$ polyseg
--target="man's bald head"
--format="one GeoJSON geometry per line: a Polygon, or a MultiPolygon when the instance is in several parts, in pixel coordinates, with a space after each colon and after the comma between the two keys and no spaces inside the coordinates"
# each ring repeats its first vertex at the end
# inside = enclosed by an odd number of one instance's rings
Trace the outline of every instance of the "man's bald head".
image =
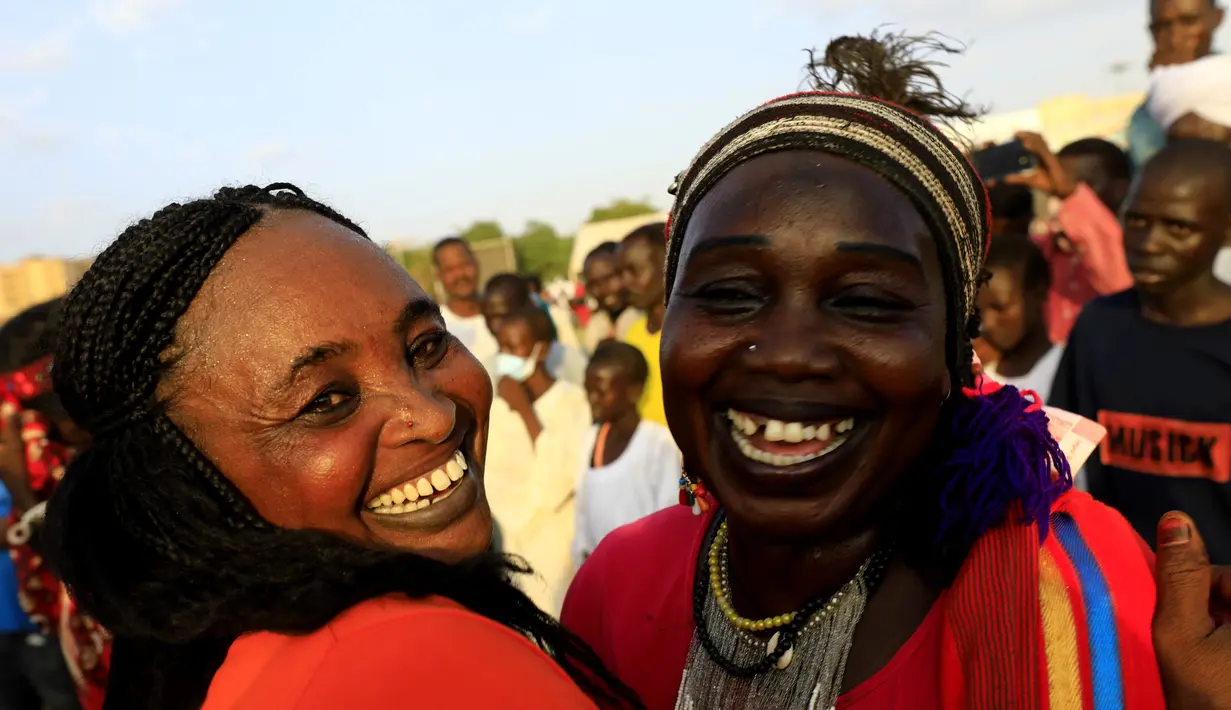
{"type": "Polygon", "coordinates": [[[1145,165],[1133,185],[1124,209],[1124,240],[1127,259],[1137,285],[1144,291],[1162,294],[1210,274],[1218,251],[1231,240],[1231,146],[1208,140],[1187,139],[1171,142],[1145,165]]]}

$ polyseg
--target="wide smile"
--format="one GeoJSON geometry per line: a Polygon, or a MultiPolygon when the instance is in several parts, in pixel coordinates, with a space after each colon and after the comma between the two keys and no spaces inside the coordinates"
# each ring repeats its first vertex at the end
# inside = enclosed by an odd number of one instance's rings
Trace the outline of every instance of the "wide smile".
{"type": "Polygon", "coordinates": [[[850,417],[811,421],[783,421],[755,413],[728,409],[725,416],[731,438],[742,455],[751,461],[776,468],[796,467],[832,454],[848,442],[858,423],[854,417],[850,417]]]}
{"type": "Polygon", "coordinates": [[[367,502],[366,507],[369,513],[380,516],[410,516],[425,513],[431,506],[440,504],[461,488],[471,467],[461,449],[454,451],[451,457],[444,465],[391,488],[377,495],[367,502]]]}

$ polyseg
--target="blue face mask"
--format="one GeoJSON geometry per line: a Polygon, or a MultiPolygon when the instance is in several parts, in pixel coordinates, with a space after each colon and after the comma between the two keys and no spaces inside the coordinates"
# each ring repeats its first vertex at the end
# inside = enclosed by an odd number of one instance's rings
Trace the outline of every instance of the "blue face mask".
{"type": "Polygon", "coordinates": [[[532,376],[537,367],[537,357],[541,348],[536,342],[529,357],[525,357],[503,352],[497,354],[495,364],[498,377],[509,377],[518,382],[524,382],[532,376]]]}

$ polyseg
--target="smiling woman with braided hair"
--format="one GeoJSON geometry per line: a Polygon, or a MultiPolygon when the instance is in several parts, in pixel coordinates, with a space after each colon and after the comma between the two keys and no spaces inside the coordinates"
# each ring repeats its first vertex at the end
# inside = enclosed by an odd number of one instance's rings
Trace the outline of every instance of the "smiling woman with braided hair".
{"type": "Polygon", "coordinates": [[[221,190],[209,199],[170,205],[127,229],[103,252],[67,298],[55,361],[54,384],[68,412],[94,435],[92,447],[73,460],[50,507],[46,532],[53,562],[76,597],[116,638],[107,708],[258,710],[330,708],[594,707],[578,688],[607,703],[638,704],[589,649],[532,604],[510,581],[523,567],[489,551],[491,519],[482,484],[491,383],[475,359],[445,330],[438,308],[415,282],[347,219],[287,184],[221,190]]]}

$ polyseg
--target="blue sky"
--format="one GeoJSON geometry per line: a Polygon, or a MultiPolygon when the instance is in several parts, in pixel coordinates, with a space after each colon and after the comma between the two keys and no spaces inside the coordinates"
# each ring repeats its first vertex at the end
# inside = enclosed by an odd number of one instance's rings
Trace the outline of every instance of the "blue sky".
{"type": "Polygon", "coordinates": [[[619,197],[649,197],[665,207],[667,184],[708,137],[742,110],[800,86],[804,47],[823,45],[829,37],[891,23],[913,30],[937,29],[973,45],[946,75],[951,86],[998,110],[1021,109],[1060,92],[1114,93],[1143,87],[1147,44],[1144,2],[1033,0],[663,0],[472,0],[468,2],[269,0],[60,0],[42,3],[4,3],[0,13],[0,261],[31,254],[71,255],[95,252],[126,224],[172,200],[206,194],[220,184],[292,181],[362,223],[377,240],[428,241],[477,219],[497,219],[512,231],[536,217],[571,232],[594,205],[619,197]],[[1110,75],[1115,62],[1130,63],[1128,76],[1110,75]]]}

